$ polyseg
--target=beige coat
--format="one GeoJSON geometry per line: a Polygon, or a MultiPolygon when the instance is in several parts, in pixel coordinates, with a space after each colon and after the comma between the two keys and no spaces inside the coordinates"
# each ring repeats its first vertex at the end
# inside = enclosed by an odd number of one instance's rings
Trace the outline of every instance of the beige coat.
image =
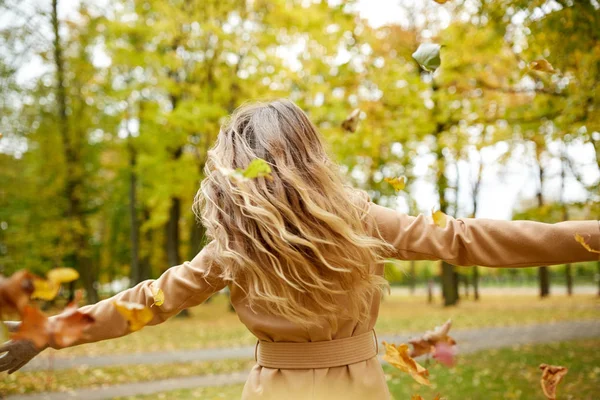
{"type": "MultiPolygon", "coordinates": [[[[444,260],[460,266],[517,267],[561,264],[570,262],[599,260],[599,255],[587,251],[573,239],[578,232],[595,248],[600,248],[600,221],[577,221],[548,224],[526,221],[503,221],[483,219],[450,219],[444,230],[436,226],[425,216],[412,217],[368,202],[368,212],[373,218],[368,224],[369,232],[374,233],[372,223],[376,224],[383,238],[397,249],[397,258],[405,260],[444,260]]],[[[389,399],[389,394],[383,372],[377,357],[342,367],[300,370],[269,369],[256,365],[250,373],[243,392],[244,399],[389,399]]],[[[203,278],[206,257],[213,248],[209,243],[193,260],[171,268],[155,281],[148,280],[109,299],[82,308],[83,312],[93,315],[97,321],[77,344],[116,338],[129,333],[127,324],[110,302],[114,299],[152,305],[153,298],[149,288],[151,283],[165,291],[165,303],[160,307],[152,307],[155,315],[150,325],[159,324],[184,309],[200,304],[214,293],[224,288],[225,283],[216,278],[203,278]]],[[[366,324],[347,320],[339,322],[337,328],[305,329],[277,316],[256,314],[249,309],[240,290],[231,286],[232,302],[240,319],[257,338],[264,341],[299,342],[321,341],[345,338],[367,332],[373,328],[377,319],[380,301],[379,296],[373,298],[370,319],[366,324]]]]}

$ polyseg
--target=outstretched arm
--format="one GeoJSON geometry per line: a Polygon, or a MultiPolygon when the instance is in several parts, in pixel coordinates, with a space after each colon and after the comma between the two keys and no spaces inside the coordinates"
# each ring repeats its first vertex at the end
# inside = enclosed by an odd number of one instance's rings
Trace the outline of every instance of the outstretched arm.
{"type": "Polygon", "coordinates": [[[523,267],[560,264],[572,262],[600,260],[600,255],[588,251],[574,239],[574,234],[580,234],[593,248],[600,249],[600,221],[570,221],[553,224],[549,224],[530,221],[509,221],[471,218],[455,219],[449,216],[447,226],[442,228],[434,224],[430,218],[423,215],[413,217],[370,202],[369,213],[382,238],[396,248],[396,258],[407,260],[443,260],[455,265],[466,266],[477,265],[491,267],[523,267]]]}
{"type": "MultiPolygon", "coordinates": [[[[152,287],[159,288],[164,292],[164,303],[160,306],[155,305],[150,308],[153,312],[153,319],[146,325],[155,325],[161,323],[182,310],[199,304],[203,302],[214,293],[224,288],[225,284],[218,276],[218,268],[213,269],[210,274],[205,276],[211,257],[212,245],[208,244],[192,261],[167,269],[157,280],[147,280],[108,299],[80,308],[79,311],[93,316],[95,321],[72,346],[114,338],[120,337],[131,333],[126,320],[121,316],[113,305],[114,301],[124,301],[136,303],[150,307],[154,302],[152,287]]],[[[19,369],[40,352],[29,341],[10,341],[0,347],[0,372],[7,370],[11,373],[19,369]]],[[[9,328],[13,330],[17,329],[17,324],[8,324],[9,328]]],[[[60,348],[56,343],[50,343],[49,347],[60,348]]],[[[60,314],[49,318],[54,319],[62,318],[60,314]]]]}

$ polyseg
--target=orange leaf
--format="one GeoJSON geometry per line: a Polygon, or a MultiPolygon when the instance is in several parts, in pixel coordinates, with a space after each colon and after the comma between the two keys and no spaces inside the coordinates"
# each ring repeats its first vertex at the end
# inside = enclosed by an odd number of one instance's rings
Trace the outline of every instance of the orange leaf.
{"type": "Polygon", "coordinates": [[[17,331],[11,335],[11,340],[26,340],[30,341],[38,348],[44,348],[48,343],[49,339],[47,329],[48,318],[37,308],[27,305],[23,310],[21,314],[22,316],[22,321],[17,331]]]}
{"type": "Polygon", "coordinates": [[[583,246],[587,251],[600,254],[600,251],[592,248],[591,247],[580,234],[575,234],[574,236],[575,240],[583,246]]]}
{"type": "Polygon", "coordinates": [[[421,395],[415,394],[411,396],[411,400],[424,400],[423,397],[419,396],[421,395]]]}
{"type": "Polygon", "coordinates": [[[568,368],[560,366],[556,366],[544,364],[540,364],[540,369],[543,371],[542,376],[540,381],[544,395],[550,400],[556,400],[556,390],[558,385],[562,379],[568,372],[568,368]]]}
{"type": "Polygon", "coordinates": [[[399,369],[404,372],[409,373],[419,384],[430,385],[430,382],[428,378],[429,372],[409,356],[409,347],[405,344],[398,345],[398,346],[384,342],[382,342],[386,348],[386,352],[383,358],[386,361],[391,365],[399,369]]]}
{"type": "Polygon", "coordinates": [[[95,320],[91,315],[82,313],[77,310],[76,304],[72,304],[66,308],[64,312],[56,316],[51,322],[48,327],[48,332],[52,338],[52,341],[60,348],[67,347],[77,341],[82,335],[84,330],[93,324],[95,320]]]}
{"type": "Polygon", "coordinates": [[[35,276],[24,270],[22,270],[13,274],[11,277],[7,278],[0,277],[0,310],[6,311],[15,310],[21,313],[22,311],[28,303],[31,295],[34,291],[34,286],[33,281],[35,276]]]}
{"type": "Polygon", "coordinates": [[[135,303],[130,302],[118,301],[114,300],[113,303],[117,310],[127,321],[129,325],[129,329],[132,331],[136,331],[141,329],[149,322],[153,319],[154,315],[152,311],[147,307],[143,305],[135,303]]]}

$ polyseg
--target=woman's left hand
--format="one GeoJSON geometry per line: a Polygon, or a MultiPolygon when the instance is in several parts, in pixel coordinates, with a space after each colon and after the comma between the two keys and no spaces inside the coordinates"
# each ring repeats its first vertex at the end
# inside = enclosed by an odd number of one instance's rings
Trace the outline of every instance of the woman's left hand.
{"type": "MultiPolygon", "coordinates": [[[[12,341],[12,340],[0,345],[0,372],[7,371],[9,375],[20,369],[44,349],[38,349],[32,342],[25,340],[12,341]]],[[[11,333],[17,330],[20,324],[19,322],[9,321],[3,322],[11,333]]]]}

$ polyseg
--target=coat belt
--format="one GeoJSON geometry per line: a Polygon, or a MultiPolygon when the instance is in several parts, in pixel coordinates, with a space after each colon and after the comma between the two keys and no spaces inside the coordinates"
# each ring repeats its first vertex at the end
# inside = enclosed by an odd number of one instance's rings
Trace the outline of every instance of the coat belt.
{"type": "Polygon", "coordinates": [[[313,369],[337,367],[357,363],[375,357],[378,353],[378,347],[377,338],[374,330],[362,334],[346,338],[314,342],[278,342],[258,341],[255,348],[255,359],[258,365],[268,368],[281,369],[313,369]]]}

